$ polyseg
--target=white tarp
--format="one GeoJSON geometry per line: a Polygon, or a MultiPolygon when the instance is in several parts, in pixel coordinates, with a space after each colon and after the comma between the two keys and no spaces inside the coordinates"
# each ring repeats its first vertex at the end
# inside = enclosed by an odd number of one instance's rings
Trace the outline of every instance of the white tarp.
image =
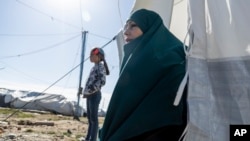
{"type": "Polygon", "coordinates": [[[185,0],[136,0],[132,10],[133,11],[143,8],[155,11],[156,12],[160,15],[163,20],[165,26],[178,38],[182,41],[184,41],[184,39],[187,33],[187,1],[185,0]]]}
{"type": "Polygon", "coordinates": [[[132,12],[142,8],[155,11],[155,12],[159,13],[159,14],[162,18],[165,25],[165,26],[169,28],[170,26],[172,12],[173,2],[175,0],[135,0],[135,2],[131,12],[132,14],[132,12]]]}
{"type": "Polygon", "coordinates": [[[250,1],[242,0],[189,0],[189,9],[190,39],[191,49],[189,53],[188,62],[189,81],[188,92],[189,116],[190,116],[188,129],[185,138],[186,141],[229,141],[229,129],[230,125],[239,124],[250,124],[250,56],[249,52],[250,44],[250,30],[249,26],[250,20],[250,1]]]}
{"type": "MultiPolygon", "coordinates": [[[[2,99],[0,101],[5,103],[4,105],[11,108],[24,109],[35,110],[48,111],[59,114],[65,115],[72,116],[75,114],[76,106],[76,102],[74,101],[70,101],[62,95],[52,94],[48,94],[46,93],[42,94],[38,92],[14,90],[12,90],[4,88],[0,88],[0,95],[2,99]]],[[[80,106],[78,113],[79,113],[81,117],[86,110],[84,109],[80,106]]]]}

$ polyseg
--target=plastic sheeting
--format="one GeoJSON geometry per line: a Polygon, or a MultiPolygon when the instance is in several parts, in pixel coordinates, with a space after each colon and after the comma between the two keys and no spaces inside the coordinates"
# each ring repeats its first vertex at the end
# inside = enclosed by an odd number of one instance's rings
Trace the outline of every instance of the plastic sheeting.
{"type": "Polygon", "coordinates": [[[222,0],[201,0],[197,1],[189,0],[189,5],[190,45],[191,49],[189,53],[188,62],[189,82],[188,89],[189,123],[185,138],[186,141],[228,141],[230,136],[229,127],[235,124],[245,125],[250,124],[250,61],[250,56],[249,52],[250,44],[250,30],[249,26],[250,20],[250,8],[249,10],[250,1],[236,0],[238,1],[222,0]]]}
{"type": "MultiPolygon", "coordinates": [[[[53,94],[49,94],[36,92],[13,90],[8,89],[4,88],[0,88],[0,95],[3,99],[0,100],[4,103],[0,103],[2,107],[7,107],[19,109],[39,110],[44,111],[49,111],[55,113],[64,115],[73,116],[75,112],[76,108],[76,102],[74,101],[69,101],[68,99],[61,95],[53,94]]],[[[77,110],[79,110],[79,116],[83,116],[83,114],[86,110],[81,107],[77,110]]]]}

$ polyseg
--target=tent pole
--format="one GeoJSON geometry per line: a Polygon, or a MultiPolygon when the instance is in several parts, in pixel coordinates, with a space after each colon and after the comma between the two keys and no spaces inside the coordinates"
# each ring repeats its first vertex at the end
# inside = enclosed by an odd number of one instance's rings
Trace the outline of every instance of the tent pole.
{"type": "Polygon", "coordinates": [[[79,116],[82,116],[79,113],[79,106],[80,100],[80,96],[82,93],[82,89],[83,89],[81,85],[82,81],[83,67],[84,65],[85,51],[86,37],[88,32],[87,31],[83,31],[82,34],[82,45],[81,60],[80,69],[79,84],[77,96],[77,104],[76,109],[74,115],[74,119],[78,120],[79,121],[80,121],[79,116]]]}

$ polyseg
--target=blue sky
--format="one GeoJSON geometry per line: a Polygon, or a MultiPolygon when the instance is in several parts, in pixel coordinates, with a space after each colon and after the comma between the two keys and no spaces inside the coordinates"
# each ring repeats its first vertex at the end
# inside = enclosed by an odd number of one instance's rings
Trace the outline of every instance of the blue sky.
{"type": "MultiPolygon", "coordinates": [[[[0,27],[0,87],[7,87],[15,89],[20,89],[42,91],[49,87],[59,79],[80,63],[81,47],[81,35],[82,31],[88,31],[86,45],[85,59],[89,56],[90,49],[96,46],[101,47],[113,38],[119,31],[128,17],[130,11],[133,5],[133,0],[0,0],[0,19],[1,17],[0,27]]],[[[107,76],[107,84],[102,88],[103,93],[112,93],[115,84],[118,77],[119,67],[119,63],[117,47],[115,40],[104,48],[106,55],[106,59],[112,75],[107,76]]],[[[79,72],[80,68],[79,67],[45,92],[53,92],[65,94],[76,94],[79,81],[79,72]]],[[[84,69],[83,74],[82,85],[84,85],[90,70],[93,65],[88,59],[84,64],[84,69]]]]}

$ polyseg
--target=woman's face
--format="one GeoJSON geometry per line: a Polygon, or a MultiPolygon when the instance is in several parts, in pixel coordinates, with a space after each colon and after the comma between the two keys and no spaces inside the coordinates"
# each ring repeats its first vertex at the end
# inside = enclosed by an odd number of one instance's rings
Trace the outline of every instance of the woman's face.
{"type": "Polygon", "coordinates": [[[131,21],[128,21],[125,26],[124,29],[124,37],[126,42],[129,42],[134,39],[142,35],[143,33],[141,29],[137,26],[135,22],[131,21]]]}

